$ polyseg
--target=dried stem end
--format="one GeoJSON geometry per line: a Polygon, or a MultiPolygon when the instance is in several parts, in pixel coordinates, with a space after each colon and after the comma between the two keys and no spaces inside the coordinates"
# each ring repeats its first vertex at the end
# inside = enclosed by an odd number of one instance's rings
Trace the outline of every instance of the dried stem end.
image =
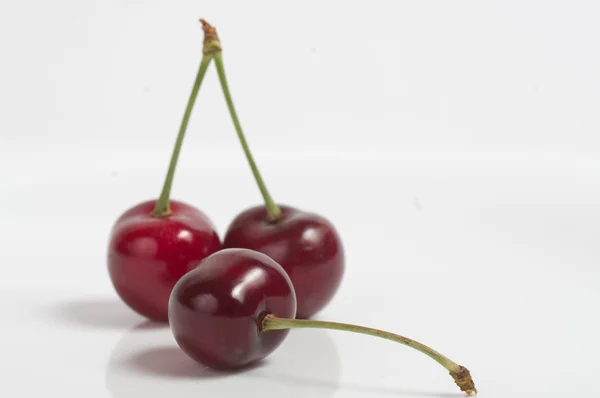
{"type": "Polygon", "coordinates": [[[219,38],[217,34],[216,28],[211,25],[206,21],[204,19],[200,19],[204,33],[204,44],[203,53],[206,55],[213,55],[216,53],[221,51],[221,46],[219,38]]]}
{"type": "Polygon", "coordinates": [[[267,330],[267,322],[275,318],[275,316],[274,315],[269,313],[270,314],[266,314],[259,323],[259,330],[262,332],[269,330],[268,328],[267,330]]]}
{"type": "Polygon", "coordinates": [[[468,395],[477,394],[477,390],[475,387],[474,382],[468,369],[462,366],[459,366],[459,370],[451,372],[450,373],[458,387],[468,395]]]}

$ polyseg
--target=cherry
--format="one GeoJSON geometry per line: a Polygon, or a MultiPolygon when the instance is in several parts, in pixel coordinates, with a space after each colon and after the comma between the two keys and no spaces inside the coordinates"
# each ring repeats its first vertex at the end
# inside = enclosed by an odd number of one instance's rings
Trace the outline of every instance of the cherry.
{"type": "Polygon", "coordinates": [[[295,319],[296,299],[292,283],[282,267],[267,255],[248,249],[224,249],[207,257],[194,269],[181,278],[174,287],[169,302],[169,322],[176,341],[186,354],[198,362],[212,368],[229,370],[245,367],[265,358],[279,346],[285,338],[290,328],[315,328],[347,331],[379,337],[408,346],[429,356],[449,371],[458,386],[468,394],[476,393],[476,388],[468,370],[452,361],[438,352],[414,340],[384,331],[360,326],[331,322],[295,319]]]}
{"type": "Polygon", "coordinates": [[[280,206],[281,216],[277,222],[268,222],[268,212],[264,206],[257,206],[243,212],[236,217],[229,227],[224,239],[224,248],[246,248],[265,253],[279,263],[288,274],[295,288],[298,303],[297,318],[308,318],[324,307],[331,299],[340,285],[344,269],[344,255],[341,242],[332,224],[319,215],[302,211],[286,206],[280,206]]]}
{"type": "MultiPolygon", "coordinates": [[[[223,92],[240,142],[266,205],[251,208],[236,216],[226,232],[223,243],[225,248],[248,248],[267,254],[279,263],[289,275],[296,291],[298,308],[297,318],[309,318],[327,305],[338,289],[344,272],[344,251],[339,235],[333,225],[324,217],[287,206],[279,206],[272,199],[261,176],[244,135],[234,106],[224,70],[220,44],[213,55],[223,92]]],[[[203,25],[215,30],[203,20],[203,25]]]]}
{"type": "Polygon", "coordinates": [[[288,317],[294,317],[296,310],[296,301],[293,288],[289,277],[276,262],[264,254],[246,249],[224,249],[204,259],[193,271],[177,282],[169,301],[169,318],[172,330],[179,345],[193,359],[210,367],[220,369],[231,369],[241,367],[266,357],[270,353],[282,342],[288,331],[284,330],[266,334],[259,333],[257,321],[267,314],[276,313],[288,317]]]}
{"type": "MultiPolygon", "coordinates": [[[[161,194],[158,200],[143,202],[125,211],[117,220],[112,230],[108,247],[108,269],[113,284],[117,292],[124,302],[137,312],[155,321],[168,321],[168,302],[171,291],[176,282],[186,273],[191,270],[205,257],[221,249],[221,243],[213,224],[203,212],[182,202],[170,201],[170,194],[177,162],[191,113],[204,76],[212,58],[204,54],[188,102],[179,131],[161,194]]],[[[204,53],[214,45],[213,36],[205,31],[204,53]]]]}

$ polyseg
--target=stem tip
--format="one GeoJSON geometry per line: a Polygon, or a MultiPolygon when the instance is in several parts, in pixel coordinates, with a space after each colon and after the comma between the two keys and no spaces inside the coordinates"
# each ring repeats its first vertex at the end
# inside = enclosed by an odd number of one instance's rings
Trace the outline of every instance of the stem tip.
{"type": "Polygon", "coordinates": [[[260,332],[264,332],[267,331],[267,323],[275,318],[275,315],[274,315],[270,313],[268,314],[266,314],[259,323],[259,330],[260,332]]]}
{"type": "Polygon", "coordinates": [[[475,387],[474,382],[468,369],[460,365],[458,370],[450,372],[450,374],[453,378],[458,387],[468,395],[477,394],[477,390],[475,387]]]}
{"type": "Polygon", "coordinates": [[[205,40],[211,39],[215,39],[219,36],[217,36],[216,28],[209,24],[206,20],[202,19],[200,19],[205,36],[205,40]]]}
{"type": "Polygon", "coordinates": [[[221,47],[219,38],[217,34],[216,28],[211,25],[204,19],[200,19],[204,33],[203,54],[212,56],[221,51],[221,47]]]}

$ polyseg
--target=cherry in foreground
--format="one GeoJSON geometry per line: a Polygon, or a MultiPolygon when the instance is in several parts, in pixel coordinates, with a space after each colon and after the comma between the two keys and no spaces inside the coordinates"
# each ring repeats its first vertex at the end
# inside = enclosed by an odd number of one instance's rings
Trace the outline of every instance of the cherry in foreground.
{"type": "Polygon", "coordinates": [[[169,320],[172,331],[179,346],[194,360],[209,367],[226,370],[245,367],[266,357],[280,345],[291,328],[315,328],[347,331],[375,336],[408,346],[434,359],[448,371],[460,389],[470,395],[477,392],[469,371],[436,351],[414,340],[384,331],[360,326],[330,322],[294,319],[296,310],[296,298],[291,280],[279,264],[264,254],[249,249],[224,249],[207,257],[194,269],[181,278],[174,287],[169,302],[169,320]]]}
{"type": "MultiPolygon", "coordinates": [[[[159,199],[141,203],[129,209],[120,216],[112,229],[108,250],[108,268],[113,285],[123,301],[140,314],[156,321],[167,321],[169,296],[174,285],[183,275],[192,269],[205,257],[221,249],[221,243],[213,224],[203,212],[185,203],[170,200],[170,193],[176,166],[188,122],[199,90],[206,71],[212,59],[208,56],[203,56],[180,128],[163,188],[159,199]]],[[[210,47],[212,42],[205,37],[204,48],[210,47]]]]}
{"type": "MultiPolygon", "coordinates": [[[[297,299],[297,318],[309,318],[327,305],[338,289],[344,272],[344,252],[339,235],[333,225],[322,216],[287,206],[279,206],[272,199],[260,174],[242,130],[232,99],[224,69],[220,41],[212,53],[225,97],[238,137],[264,200],[265,205],[247,209],[234,218],[225,235],[223,243],[225,248],[246,248],[258,251],[266,254],[278,262],[288,274],[295,288],[297,299]]],[[[202,20],[203,26],[213,32],[216,42],[218,38],[214,28],[202,20]]]]}

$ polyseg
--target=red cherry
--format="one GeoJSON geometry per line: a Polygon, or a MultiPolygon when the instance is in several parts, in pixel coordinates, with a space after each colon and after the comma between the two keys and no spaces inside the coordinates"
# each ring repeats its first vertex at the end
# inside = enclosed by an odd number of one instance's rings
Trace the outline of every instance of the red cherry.
{"type": "Polygon", "coordinates": [[[171,215],[164,217],[156,217],[151,214],[157,201],[148,201],[137,205],[125,212],[117,221],[111,234],[108,252],[108,264],[110,276],[117,293],[133,310],[155,321],[168,321],[168,302],[173,286],[184,274],[191,270],[205,257],[221,249],[221,243],[213,225],[206,215],[196,208],[177,201],[170,201],[171,215]]]}
{"type": "MultiPolygon", "coordinates": [[[[287,335],[289,328],[316,328],[349,331],[379,337],[408,346],[429,356],[447,369],[460,388],[468,393],[477,392],[468,370],[436,351],[412,339],[380,330],[354,325],[331,322],[295,319],[296,302],[293,285],[283,268],[267,255],[247,249],[224,249],[206,258],[193,270],[182,277],[174,287],[169,302],[169,322],[176,341],[186,354],[201,364],[218,369],[234,369],[247,366],[266,357],[278,347],[287,335]]],[[[309,355],[320,355],[314,352],[309,355]]],[[[309,352],[311,347],[305,347],[309,352]]]]}
{"type": "MultiPolygon", "coordinates": [[[[197,209],[181,202],[170,201],[170,194],[177,162],[191,113],[205,73],[212,59],[211,55],[204,53],[180,127],[161,194],[158,200],[141,203],[126,211],[117,221],[111,234],[108,251],[108,268],[114,286],[120,296],[132,309],[153,320],[160,321],[168,321],[168,302],[171,291],[176,282],[203,259],[221,248],[221,244],[213,225],[204,213],[197,209]]],[[[213,47],[212,34],[205,26],[204,52],[213,47]]]]}
{"type": "Polygon", "coordinates": [[[332,299],[340,284],[344,271],[344,253],[341,241],[333,225],[323,217],[286,206],[280,206],[281,217],[275,222],[268,221],[268,212],[265,206],[258,206],[249,209],[238,215],[230,225],[223,242],[224,248],[248,248],[266,254],[280,264],[288,274],[293,284],[297,299],[297,318],[308,318],[318,312],[332,299]]]}
{"type": "Polygon", "coordinates": [[[236,217],[229,228],[224,241],[224,247],[248,248],[265,253],[280,263],[290,276],[297,294],[298,318],[309,318],[324,307],[332,299],[338,288],[344,272],[344,256],[341,241],[333,225],[324,218],[312,213],[308,213],[289,207],[279,207],[273,200],[268,191],[249,148],[235,109],[225,73],[220,44],[214,30],[216,47],[214,54],[215,64],[228,108],[240,142],[265,203],[264,207],[254,207],[243,212],[236,217]]]}
{"type": "Polygon", "coordinates": [[[224,249],[204,259],[199,266],[181,278],[174,288],[169,303],[169,322],[177,343],[193,359],[209,367],[220,369],[234,369],[248,365],[265,357],[275,350],[287,335],[288,330],[282,330],[271,333],[262,333],[258,324],[264,315],[272,313],[285,317],[295,317],[296,303],[293,286],[288,276],[276,262],[264,254],[244,249],[224,249]]]}

